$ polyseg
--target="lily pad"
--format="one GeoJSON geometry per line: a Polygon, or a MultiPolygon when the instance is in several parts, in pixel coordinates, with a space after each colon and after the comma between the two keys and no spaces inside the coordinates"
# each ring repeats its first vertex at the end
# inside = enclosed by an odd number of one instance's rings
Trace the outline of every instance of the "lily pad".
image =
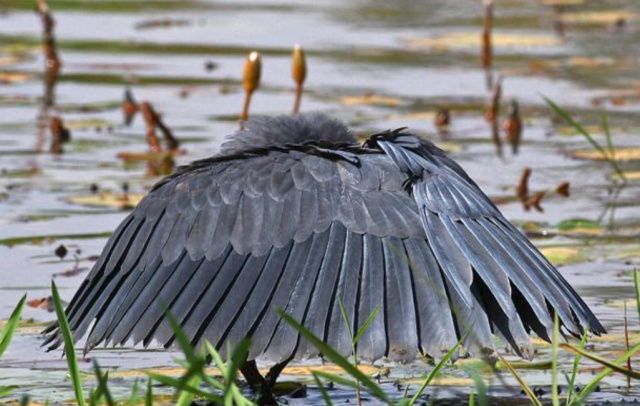
{"type": "Polygon", "coordinates": [[[599,223],[595,222],[591,220],[578,218],[561,221],[557,226],[558,230],[565,233],[577,234],[582,234],[597,235],[601,233],[602,229],[599,223]]]}
{"type": "Polygon", "coordinates": [[[81,130],[99,128],[111,126],[112,124],[106,120],[95,118],[90,118],[86,119],[81,119],[65,120],[65,127],[71,130],[81,130]]]}
{"type": "MultiPolygon", "coordinates": [[[[625,180],[640,180],[640,171],[625,171],[623,172],[625,180]]],[[[617,173],[615,173],[610,176],[614,179],[619,180],[620,180],[621,176],[617,173]]]]}
{"type": "Polygon", "coordinates": [[[6,72],[0,72],[0,84],[12,84],[25,82],[31,78],[31,75],[24,72],[10,72],[4,71],[6,72]]]}
{"type": "MultiPolygon", "coordinates": [[[[640,147],[621,147],[615,149],[613,155],[613,159],[617,161],[633,161],[640,160],[640,147]]],[[[586,149],[582,150],[576,150],[571,152],[571,156],[578,159],[584,159],[588,160],[603,161],[608,159],[604,156],[599,151],[592,149],[586,149]]]]}
{"type": "Polygon", "coordinates": [[[66,199],[69,203],[86,206],[95,207],[104,207],[115,208],[125,210],[131,209],[135,207],[145,195],[141,193],[128,193],[126,197],[123,193],[119,193],[103,192],[104,193],[99,193],[88,195],[73,196],[66,199]]]}
{"type": "Polygon", "coordinates": [[[572,247],[558,246],[553,247],[542,247],[540,250],[545,257],[551,262],[555,265],[563,265],[573,263],[577,263],[583,261],[584,257],[578,248],[572,247]]]}
{"type": "MultiPolygon", "coordinates": [[[[442,50],[468,48],[479,48],[481,45],[481,35],[475,32],[453,32],[426,38],[410,38],[406,41],[411,47],[426,48],[430,48],[442,50]]],[[[497,48],[545,47],[561,45],[561,41],[556,36],[540,34],[499,33],[495,33],[492,37],[492,45],[497,48]]]]}
{"type": "Polygon", "coordinates": [[[402,102],[398,99],[393,97],[373,94],[365,94],[358,96],[346,96],[341,98],[340,102],[345,105],[374,105],[388,107],[394,107],[398,106],[402,102]]]}
{"type": "Polygon", "coordinates": [[[569,12],[563,13],[560,17],[561,21],[572,24],[591,25],[611,25],[621,21],[632,21],[640,19],[640,14],[624,10],[600,10],[596,11],[569,12]]]}

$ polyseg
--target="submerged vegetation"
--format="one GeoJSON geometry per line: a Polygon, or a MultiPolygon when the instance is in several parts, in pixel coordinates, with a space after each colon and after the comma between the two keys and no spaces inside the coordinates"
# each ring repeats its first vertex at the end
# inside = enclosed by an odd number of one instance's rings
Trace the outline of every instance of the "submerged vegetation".
{"type": "Polygon", "coordinates": [[[583,293],[610,331],[604,337],[565,337],[556,320],[550,344],[534,338],[535,360],[522,360],[505,350],[491,362],[466,357],[462,340],[437,359],[425,358],[412,365],[364,364],[358,356],[358,342],[378,314],[374,311],[355,332],[345,311],[341,313],[351,337],[351,357],[345,358],[281,310],[279,315],[322,354],[322,366],[315,359],[289,367],[275,390],[284,401],[306,396],[309,403],[378,402],[405,406],[443,401],[484,405],[492,402],[573,405],[604,401],[637,401],[639,373],[633,358],[640,349],[639,327],[632,300],[640,317],[640,271],[629,271],[640,264],[640,193],[639,94],[637,76],[640,10],[633,1],[477,2],[466,17],[443,2],[358,2],[337,6],[333,4],[263,2],[146,1],[10,0],[0,2],[0,72],[0,256],[0,310],[7,321],[0,324],[0,403],[40,404],[48,401],[81,404],[254,404],[259,399],[239,377],[239,368],[251,345],[248,340],[222,352],[207,343],[195,349],[169,313],[179,352],[164,356],[155,351],[97,349],[89,359],[75,351],[62,300],[74,291],[116,223],[138,202],[153,183],[177,165],[212,154],[223,135],[236,129],[239,121],[250,115],[322,110],[338,115],[362,134],[405,125],[453,154],[508,216],[518,223],[568,279],[583,293]],[[43,354],[38,333],[54,316],[62,327],[65,353],[43,354]],[[241,20],[248,33],[235,29],[241,20]],[[328,29],[337,39],[326,39],[328,29]]]}

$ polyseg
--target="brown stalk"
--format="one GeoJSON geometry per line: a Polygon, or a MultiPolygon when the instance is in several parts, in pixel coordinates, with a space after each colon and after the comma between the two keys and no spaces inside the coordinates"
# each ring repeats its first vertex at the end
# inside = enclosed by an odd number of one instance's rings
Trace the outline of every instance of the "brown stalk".
{"type": "Polygon", "coordinates": [[[241,123],[247,120],[249,116],[249,109],[252,95],[259,86],[261,73],[261,55],[257,52],[251,52],[247,58],[246,58],[243,70],[243,86],[245,93],[243,107],[240,119],[241,123]]]}
{"type": "Polygon", "coordinates": [[[505,133],[506,140],[511,146],[513,153],[516,154],[518,153],[518,149],[521,142],[522,130],[522,121],[520,116],[518,104],[516,100],[511,100],[509,107],[508,115],[503,124],[503,130],[505,133]]]}
{"type": "Polygon", "coordinates": [[[162,150],[156,133],[156,125],[155,114],[151,105],[147,102],[143,102],[140,106],[140,109],[145,122],[146,128],[146,139],[148,144],[151,151],[155,152],[159,152],[162,150]]]}
{"type": "Polygon", "coordinates": [[[434,123],[436,127],[440,130],[446,129],[450,124],[451,115],[450,114],[450,110],[447,108],[442,108],[438,109],[434,118],[434,123]]]}
{"type": "Polygon", "coordinates": [[[50,152],[56,154],[60,154],[63,152],[62,145],[70,141],[71,137],[70,131],[65,127],[61,118],[57,116],[51,117],[49,125],[51,134],[51,139],[50,152]]]}
{"type": "Polygon", "coordinates": [[[570,183],[568,182],[561,182],[556,188],[556,193],[564,197],[569,197],[570,195],[570,183]]]}
{"type": "Polygon", "coordinates": [[[166,146],[169,151],[176,151],[179,146],[179,142],[175,137],[170,129],[163,121],[160,115],[155,110],[151,104],[147,102],[143,102],[140,107],[147,127],[147,140],[151,149],[157,152],[162,150],[161,149],[155,130],[157,127],[162,133],[165,140],[166,146]]]}
{"type": "Polygon", "coordinates": [[[61,62],[58,56],[54,33],[55,21],[53,18],[46,0],[37,0],[36,5],[36,10],[39,14],[41,18],[43,26],[42,44],[45,57],[45,70],[48,71],[58,72],[61,66],[61,62]]]}
{"type": "Polygon", "coordinates": [[[296,44],[292,54],[292,77],[296,85],[295,94],[295,98],[293,110],[293,114],[297,114],[300,109],[301,100],[303,92],[303,85],[306,79],[307,71],[306,59],[304,51],[300,45],[296,44]]]}
{"type": "Polygon", "coordinates": [[[523,170],[516,192],[517,196],[523,203],[527,201],[529,197],[529,190],[528,186],[529,180],[531,173],[531,169],[527,167],[523,170]]]}
{"type": "Polygon", "coordinates": [[[546,193],[544,191],[540,191],[533,194],[524,204],[525,206],[525,210],[527,210],[528,211],[530,207],[532,207],[538,211],[540,212],[544,212],[544,210],[541,205],[541,202],[546,193]]]}
{"type": "Polygon", "coordinates": [[[502,93],[502,80],[499,76],[493,87],[492,95],[489,108],[486,115],[487,119],[491,125],[492,136],[492,140],[496,148],[497,154],[502,157],[502,144],[501,139],[499,135],[499,127],[498,122],[500,110],[500,101],[502,93]]]}
{"type": "Polygon", "coordinates": [[[139,107],[134,98],[132,93],[130,89],[126,89],[124,94],[124,98],[121,107],[123,115],[124,122],[127,127],[132,123],[136,113],[139,111],[139,107]]]}
{"type": "Polygon", "coordinates": [[[491,68],[492,64],[492,47],[491,34],[493,22],[493,4],[492,0],[484,0],[484,13],[483,24],[482,37],[481,60],[483,68],[487,70],[491,68]]]}

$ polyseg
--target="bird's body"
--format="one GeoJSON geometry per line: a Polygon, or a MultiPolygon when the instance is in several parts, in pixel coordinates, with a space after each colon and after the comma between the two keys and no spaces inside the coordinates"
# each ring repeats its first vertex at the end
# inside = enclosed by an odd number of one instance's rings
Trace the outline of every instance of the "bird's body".
{"type": "MultiPolygon", "coordinates": [[[[165,307],[177,318],[194,344],[207,340],[221,349],[246,337],[252,341],[249,360],[262,356],[274,362],[317,355],[317,351],[279,318],[273,310],[280,307],[344,355],[351,353],[351,343],[337,304],[342,301],[354,328],[363,322],[376,307],[381,311],[358,344],[358,356],[371,360],[386,356],[394,360],[410,361],[420,353],[438,357],[469,331],[464,346],[474,354],[487,354],[493,350],[493,333],[502,336],[517,352],[527,352],[530,330],[547,340],[552,327],[552,311],[557,312],[564,330],[578,335],[585,329],[598,333],[605,330],[577,294],[537,249],[506,219],[462,169],[433,144],[401,131],[373,135],[361,146],[343,125],[322,115],[289,116],[251,120],[224,145],[220,154],[178,169],[176,173],[160,181],[113,233],[101,256],[67,308],[68,319],[77,340],[92,326],[86,342],[87,351],[100,344],[150,343],[171,346],[174,335],[164,315],[165,307]]],[[[49,340],[55,348],[61,343],[58,330],[51,328],[49,340]]]]}

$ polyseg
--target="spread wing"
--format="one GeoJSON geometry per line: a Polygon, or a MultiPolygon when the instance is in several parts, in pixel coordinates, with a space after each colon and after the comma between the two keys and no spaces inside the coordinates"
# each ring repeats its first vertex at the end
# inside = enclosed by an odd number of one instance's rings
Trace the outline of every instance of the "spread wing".
{"type": "MultiPolygon", "coordinates": [[[[378,307],[381,311],[359,346],[359,355],[373,360],[387,354],[398,359],[413,359],[418,351],[435,354],[455,344],[457,338],[441,274],[428,250],[415,203],[402,186],[406,178],[384,154],[329,151],[319,147],[298,148],[278,147],[198,162],[158,184],[114,232],[102,254],[66,310],[76,340],[88,333],[86,351],[100,344],[150,343],[154,340],[167,347],[175,339],[163,312],[166,307],[175,315],[194,344],[204,339],[223,349],[225,340],[233,343],[244,337],[252,337],[251,357],[265,355],[274,359],[318,354],[279,319],[273,310],[281,307],[344,354],[351,353],[350,337],[339,312],[338,301],[343,301],[354,330],[378,307]]],[[[60,345],[59,331],[51,327],[48,341],[53,348],[60,345]]]]}
{"type": "Polygon", "coordinates": [[[517,350],[527,350],[529,341],[528,331],[532,330],[546,340],[553,325],[551,311],[557,312],[562,324],[570,333],[581,334],[586,327],[598,334],[605,331],[584,302],[560,274],[523,234],[505,219],[496,207],[459,166],[433,145],[396,132],[388,134],[386,140],[382,138],[377,143],[411,179],[411,192],[417,205],[430,250],[444,275],[459,329],[463,331],[471,331],[468,341],[481,349],[490,348],[490,332],[494,331],[500,334],[517,350]]]}

